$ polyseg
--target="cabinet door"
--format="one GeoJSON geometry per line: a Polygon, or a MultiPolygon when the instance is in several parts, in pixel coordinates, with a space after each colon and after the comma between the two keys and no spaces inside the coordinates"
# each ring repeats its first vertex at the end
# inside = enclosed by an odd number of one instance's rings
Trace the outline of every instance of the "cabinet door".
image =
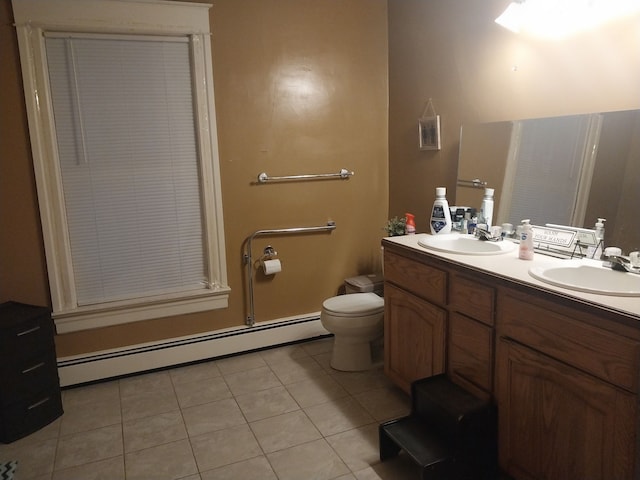
{"type": "Polygon", "coordinates": [[[633,477],[635,412],[634,396],[580,371],[509,340],[501,339],[497,347],[497,389],[499,420],[500,465],[508,473],[519,479],[627,479],[633,477]]]}
{"type": "Polygon", "coordinates": [[[477,396],[484,398],[489,397],[493,389],[492,363],[493,359],[493,332],[491,328],[484,324],[469,318],[456,312],[450,312],[449,319],[447,369],[450,378],[477,396]]]}
{"type": "Polygon", "coordinates": [[[385,284],[385,317],[384,321],[385,329],[385,372],[394,383],[409,393],[412,381],[444,372],[445,358],[445,331],[446,311],[430,303],[389,284],[385,284]]]}

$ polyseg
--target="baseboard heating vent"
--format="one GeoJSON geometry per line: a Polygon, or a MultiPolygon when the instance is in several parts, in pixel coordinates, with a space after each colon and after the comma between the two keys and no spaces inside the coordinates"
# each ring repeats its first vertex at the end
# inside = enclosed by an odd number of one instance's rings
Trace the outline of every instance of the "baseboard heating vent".
{"type": "Polygon", "coordinates": [[[197,361],[211,359],[268,347],[329,335],[320,322],[319,312],[302,316],[257,323],[252,327],[241,326],[189,336],[170,339],[69,357],[58,358],[58,368],[61,386],[70,386],[197,361]]]}

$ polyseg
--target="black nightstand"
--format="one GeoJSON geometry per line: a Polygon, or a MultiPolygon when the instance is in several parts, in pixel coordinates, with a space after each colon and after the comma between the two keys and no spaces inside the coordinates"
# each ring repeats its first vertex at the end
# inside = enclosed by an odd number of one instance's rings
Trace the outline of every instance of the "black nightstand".
{"type": "Polygon", "coordinates": [[[32,433],[55,420],[63,413],[56,359],[53,324],[49,309],[15,302],[0,303],[0,442],[9,443],[32,433]]]}

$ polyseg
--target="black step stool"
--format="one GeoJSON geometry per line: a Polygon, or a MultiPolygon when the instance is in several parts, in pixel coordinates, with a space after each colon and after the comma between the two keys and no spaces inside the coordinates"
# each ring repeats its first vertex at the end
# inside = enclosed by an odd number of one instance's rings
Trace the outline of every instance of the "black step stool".
{"type": "Polygon", "coordinates": [[[479,399],[449,380],[445,373],[413,382],[411,386],[412,398],[412,411],[408,416],[383,423],[379,427],[380,457],[381,461],[397,456],[402,448],[420,467],[422,479],[470,479],[498,479],[497,456],[497,418],[495,406],[491,402],[479,399]]]}

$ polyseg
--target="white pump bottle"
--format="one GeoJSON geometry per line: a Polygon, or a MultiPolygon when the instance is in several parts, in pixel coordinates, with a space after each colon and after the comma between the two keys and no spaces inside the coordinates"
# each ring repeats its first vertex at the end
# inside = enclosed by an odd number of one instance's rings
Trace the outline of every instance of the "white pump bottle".
{"type": "Polygon", "coordinates": [[[446,196],[446,187],[436,187],[436,198],[433,205],[430,221],[431,233],[433,235],[450,233],[452,226],[451,214],[446,196]]]}
{"type": "Polygon", "coordinates": [[[526,220],[522,220],[522,233],[520,234],[519,253],[519,258],[525,260],[533,260],[534,255],[533,232],[529,219],[524,219],[526,220]]]}

